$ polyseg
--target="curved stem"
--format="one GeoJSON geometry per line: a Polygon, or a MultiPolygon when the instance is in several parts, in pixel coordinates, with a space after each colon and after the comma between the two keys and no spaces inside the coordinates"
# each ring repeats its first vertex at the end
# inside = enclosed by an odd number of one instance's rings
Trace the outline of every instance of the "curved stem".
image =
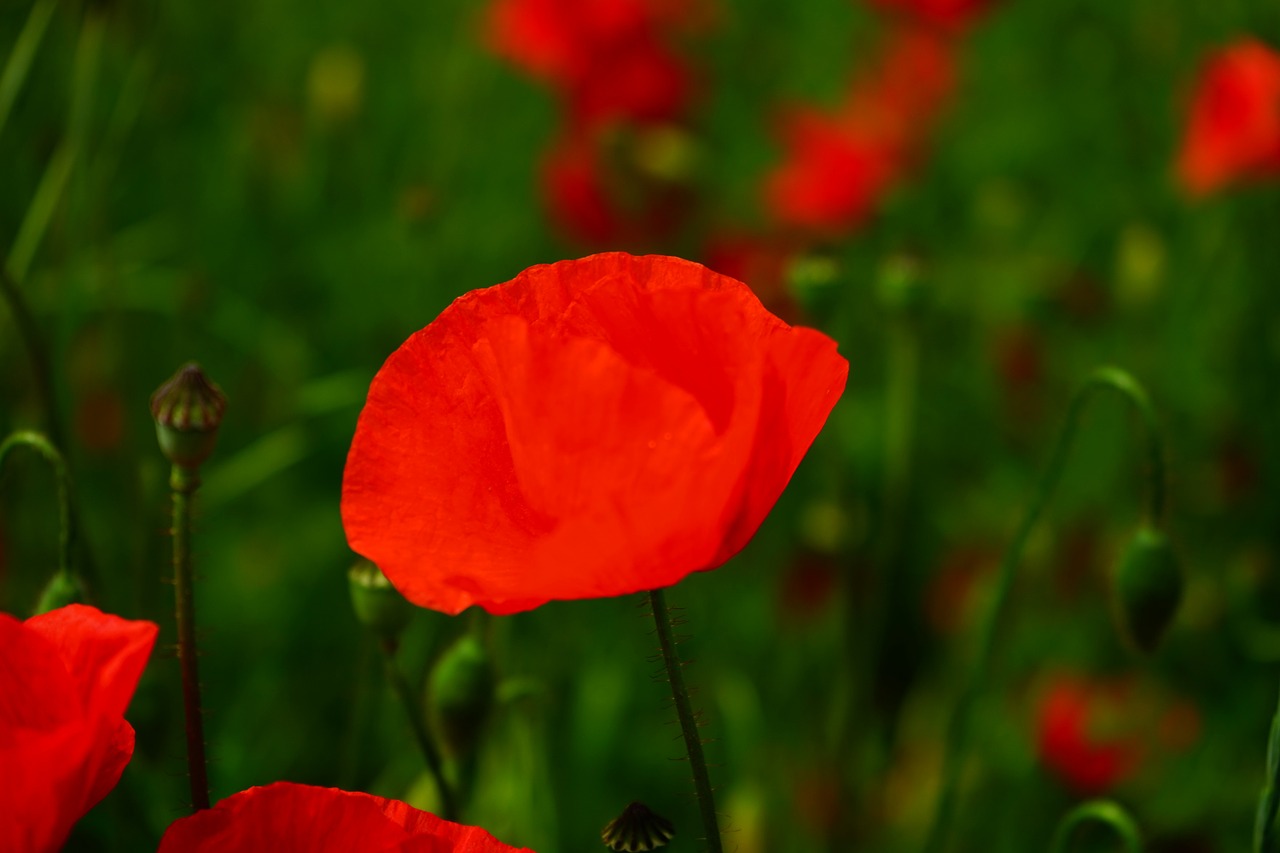
{"type": "Polygon", "coordinates": [[[1110,389],[1120,393],[1140,412],[1145,427],[1147,456],[1145,518],[1151,525],[1159,525],[1165,500],[1163,448],[1155,412],[1145,391],[1128,372],[1112,367],[1095,369],[1073,396],[1064,423],[1047,468],[1003,558],[991,603],[981,627],[976,657],[953,711],[947,730],[943,770],[933,822],[924,848],[927,853],[937,853],[943,849],[956,805],[958,780],[968,743],[969,721],[975,703],[984,686],[1004,612],[1027,540],[1060,479],[1084,406],[1096,391],[1110,389]]]}
{"type": "Polygon", "coordinates": [[[684,663],[678,656],[672,622],[662,590],[653,590],[648,593],[665,668],[672,690],[673,698],[689,760],[700,813],[706,835],[705,839],[710,853],[721,853],[722,847],[715,805],[696,715],[692,709],[688,690],[684,682],[682,670],[684,663]]]}
{"type": "Polygon", "coordinates": [[[1271,722],[1266,755],[1266,776],[1256,813],[1253,849],[1254,853],[1270,853],[1275,847],[1275,826],[1277,810],[1280,806],[1280,703],[1271,722]]]}
{"type": "Polygon", "coordinates": [[[1078,826],[1089,821],[1099,822],[1108,826],[1123,843],[1127,853],[1142,853],[1143,847],[1140,834],[1136,823],[1126,810],[1116,802],[1109,800],[1092,800],[1079,805],[1066,814],[1060,822],[1055,832],[1050,848],[1050,853],[1066,853],[1070,837],[1078,826]]]}
{"type": "Polygon", "coordinates": [[[394,642],[383,639],[379,644],[382,651],[386,676],[406,711],[414,737],[440,794],[443,818],[456,822],[460,816],[455,794],[444,773],[442,759],[426,727],[424,712],[407,680],[396,663],[394,642]]]}
{"type": "Polygon", "coordinates": [[[184,705],[188,766],[193,810],[209,809],[210,802],[205,752],[194,618],[194,597],[190,542],[191,536],[191,501],[200,483],[197,471],[174,465],[170,478],[173,506],[173,558],[175,597],[175,616],[178,635],[178,648],[184,705]]]}
{"type": "Polygon", "coordinates": [[[71,570],[73,539],[71,517],[70,490],[70,478],[66,464],[61,454],[49,439],[35,431],[19,431],[11,434],[0,445],[0,469],[11,450],[22,445],[33,449],[51,466],[55,477],[59,510],[59,543],[58,572],[68,581],[72,581],[71,570]]]}
{"type": "Polygon", "coordinates": [[[30,361],[37,392],[44,410],[46,425],[54,444],[63,445],[49,358],[42,344],[35,320],[14,279],[4,264],[0,263],[0,292],[9,309],[30,361]]]}

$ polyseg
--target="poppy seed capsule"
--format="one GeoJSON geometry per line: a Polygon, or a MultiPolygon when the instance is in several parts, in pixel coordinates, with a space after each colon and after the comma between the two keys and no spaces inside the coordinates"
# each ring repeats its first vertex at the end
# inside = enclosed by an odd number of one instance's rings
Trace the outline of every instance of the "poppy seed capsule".
{"type": "Polygon", "coordinates": [[[219,426],[226,406],[226,399],[219,388],[204,375],[198,364],[192,362],[185,365],[158,389],[151,397],[151,411],[156,424],[158,440],[163,453],[174,465],[189,469],[198,468],[213,451],[219,426]]]}
{"type": "Polygon", "coordinates": [[[352,604],[357,620],[379,638],[386,640],[396,640],[408,623],[412,615],[413,606],[397,592],[380,570],[370,561],[361,558],[348,571],[349,586],[352,604]]]}
{"type": "Polygon", "coordinates": [[[468,633],[461,637],[444,652],[434,667],[428,681],[428,706],[432,725],[445,750],[456,759],[471,755],[492,707],[495,690],[495,677],[490,659],[481,641],[468,633]]]}
{"type": "Polygon", "coordinates": [[[676,834],[672,823],[637,801],[629,804],[620,815],[609,823],[602,831],[601,836],[602,840],[608,848],[619,853],[645,853],[666,845],[676,834]]]}
{"type": "Polygon", "coordinates": [[[1181,568],[1167,537],[1159,530],[1143,526],[1136,534],[1123,555],[1116,571],[1114,582],[1118,619],[1122,633],[1129,638],[1135,647],[1146,654],[1153,653],[1167,627],[1173,620],[1182,595],[1183,583],[1181,568]]]}

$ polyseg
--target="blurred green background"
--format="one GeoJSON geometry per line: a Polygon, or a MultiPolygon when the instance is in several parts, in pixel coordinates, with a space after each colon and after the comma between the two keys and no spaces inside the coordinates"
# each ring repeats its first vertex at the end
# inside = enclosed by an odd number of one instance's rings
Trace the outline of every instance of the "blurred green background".
{"type": "MultiPolygon", "coordinates": [[[[1280,514],[1280,183],[1245,185],[1192,203],[1171,178],[1189,94],[1203,55],[1245,33],[1280,45],[1280,6],[1261,0],[1081,0],[1069,3],[995,2],[958,41],[959,83],[918,165],[854,234],[810,244],[791,270],[796,319],[833,335],[851,364],[849,390],[757,540],[724,568],[691,577],[668,595],[691,619],[689,648],[730,850],[915,850],[929,819],[945,722],[967,664],[996,563],[1049,452],[1072,389],[1098,363],[1125,366],[1148,387],[1165,423],[1170,457],[1170,529],[1187,569],[1188,595],[1162,651],[1145,661],[1126,650],[1110,626],[1107,573],[1138,520],[1142,462],[1134,421],[1115,398],[1091,408],[1050,511],[1033,539],[978,717],[955,850],[1040,850],[1077,795],[1036,756],[1037,707],[1060,672],[1125,681],[1133,687],[1103,725],[1147,740],[1139,770],[1108,791],[1132,810],[1157,851],[1244,850],[1259,788],[1280,652],[1276,553],[1280,514]],[[927,307],[904,321],[876,296],[884,262],[905,251],[918,261],[927,307]],[[904,350],[918,360],[911,431],[896,428],[886,405],[904,350]],[[1147,735],[1167,709],[1178,709],[1176,738],[1147,735]]],[[[462,292],[507,280],[525,267],[613,247],[696,255],[713,221],[760,226],[760,179],[782,155],[770,122],[783,103],[832,103],[886,19],[851,0],[721,0],[714,24],[685,44],[705,83],[687,127],[699,156],[691,184],[704,214],[684,231],[645,245],[585,247],[554,231],[540,201],[538,167],[561,122],[553,94],[483,48],[480,5],[460,2],[83,3],[40,0],[0,6],[0,55],[9,63],[31,16],[50,15],[0,134],[0,249],[50,354],[56,405],[52,427],[11,312],[0,308],[0,430],[50,428],[68,452],[84,529],[79,559],[104,610],[162,623],[161,644],[173,643],[165,464],[156,447],[147,398],[182,363],[195,358],[228,395],[227,417],[197,501],[198,616],[214,799],[279,779],[363,790],[432,807],[433,795],[375,651],[350,612],[339,498],[344,457],[369,380],[387,355],[462,292]]],[[[510,843],[545,852],[601,850],[598,831],[632,799],[642,800],[677,824],[672,850],[693,850],[700,830],[663,682],[652,682],[654,641],[636,598],[558,603],[492,623],[501,701],[485,732],[475,796],[464,816],[510,843]]],[[[68,850],[147,850],[187,807],[177,666],[167,645],[158,649],[130,710],[138,748],[117,789],[77,827],[68,850]]],[[[54,490],[39,463],[22,455],[0,472],[0,609],[25,615],[56,563],[54,490]]],[[[416,682],[466,620],[418,612],[400,659],[416,682]]],[[[1083,834],[1078,849],[1112,850],[1105,834],[1083,834]]]]}

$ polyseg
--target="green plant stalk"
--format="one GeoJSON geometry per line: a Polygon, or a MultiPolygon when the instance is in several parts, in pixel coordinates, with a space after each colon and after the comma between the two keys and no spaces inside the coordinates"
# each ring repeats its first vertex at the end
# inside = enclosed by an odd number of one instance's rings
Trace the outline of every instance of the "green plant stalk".
{"type": "Polygon", "coordinates": [[[680,723],[690,765],[698,805],[710,853],[723,853],[712,789],[697,720],[692,708],[688,691],[683,678],[683,662],[678,657],[672,622],[666,605],[663,590],[649,591],[649,600],[655,622],[665,668],[671,687],[675,707],[680,723]]]}
{"type": "Polygon", "coordinates": [[[1050,847],[1050,853],[1066,853],[1070,837],[1078,826],[1086,822],[1093,821],[1107,825],[1122,842],[1127,853],[1142,853],[1143,847],[1141,836],[1136,823],[1128,812],[1115,801],[1099,799],[1085,802],[1077,806],[1065,815],[1058,825],[1050,847]]]}
{"type": "Polygon", "coordinates": [[[1275,827],[1277,810],[1280,809],[1280,703],[1271,722],[1266,755],[1266,774],[1256,813],[1253,844],[1253,853],[1271,853],[1276,848],[1275,827]]]}
{"type": "Polygon", "coordinates": [[[13,46],[0,78],[0,132],[4,127],[13,104],[27,77],[56,5],[56,0],[38,0],[31,8],[23,28],[13,46]]]}
{"type": "Polygon", "coordinates": [[[56,408],[56,399],[49,357],[43,346],[35,320],[20,291],[15,280],[4,266],[0,264],[0,294],[8,306],[14,322],[30,361],[36,388],[44,411],[46,427],[54,444],[64,445],[60,432],[60,421],[56,408]]]}
{"type": "Polygon", "coordinates": [[[175,617],[178,636],[178,650],[184,706],[188,765],[192,805],[195,811],[209,808],[210,803],[197,656],[198,652],[195,633],[193,576],[191,556],[191,502],[200,483],[197,470],[174,465],[170,479],[173,508],[172,536],[175,597],[175,617]]]}
{"type": "Polygon", "coordinates": [[[59,542],[58,571],[68,581],[72,581],[71,566],[72,562],[73,534],[71,518],[70,477],[65,461],[55,446],[45,436],[33,431],[19,431],[11,434],[0,445],[0,470],[11,451],[20,446],[27,447],[37,452],[50,466],[55,476],[59,514],[59,542]]]}
{"type": "Polygon", "coordinates": [[[1085,405],[1097,390],[1111,389],[1119,393],[1139,412],[1145,429],[1146,449],[1146,499],[1144,517],[1148,523],[1158,527],[1163,513],[1165,499],[1163,450],[1157,418],[1146,391],[1125,371],[1112,367],[1095,369],[1073,396],[1064,423],[1047,468],[1003,558],[990,607],[981,625],[976,657],[949,721],[945,743],[942,775],[933,821],[924,848],[927,853],[941,853],[956,807],[958,781],[968,744],[970,718],[976,701],[985,685],[998,633],[1027,540],[1059,481],[1085,405]]]}
{"type": "Polygon", "coordinates": [[[441,756],[426,726],[424,711],[408,682],[395,660],[395,644],[389,640],[382,640],[379,645],[382,651],[385,671],[387,679],[405,709],[415,739],[439,791],[444,819],[456,822],[460,816],[457,799],[444,771],[441,756]]]}

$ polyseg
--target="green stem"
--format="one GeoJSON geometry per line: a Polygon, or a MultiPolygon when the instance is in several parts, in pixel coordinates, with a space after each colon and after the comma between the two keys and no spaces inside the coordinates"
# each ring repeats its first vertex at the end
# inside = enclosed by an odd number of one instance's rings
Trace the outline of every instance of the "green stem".
{"type": "Polygon", "coordinates": [[[1060,822],[1055,832],[1050,848],[1050,853],[1066,853],[1070,837],[1078,826],[1089,821],[1101,823],[1109,827],[1122,842],[1127,853],[1142,853],[1143,847],[1139,830],[1134,820],[1124,808],[1114,801],[1101,799],[1086,802],[1079,805],[1066,814],[1060,822]]]}
{"type": "Polygon", "coordinates": [[[46,427],[55,445],[65,446],[60,430],[60,421],[56,408],[56,399],[49,357],[42,344],[35,320],[13,277],[4,265],[0,263],[0,293],[8,307],[30,361],[36,389],[44,409],[46,427]]]}
{"type": "Polygon", "coordinates": [[[46,30],[57,0],[37,0],[31,9],[22,30],[13,46],[0,78],[0,131],[4,127],[13,104],[24,83],[29,72],[36,52],[46,30]]]}
{"type": "Polygon", "coordinates": [[[174,465],[170,478],[173,506],[173,557],[175,596],[175,616],[178,635],[178,648],[184,705],[188,766],[193,810],[208,809],[210,804],[197,656],[198,652],[195,633],[194,593],[191,554],[191,502],[200,483],[197,470],[174,465]]]}
{"type": "Polygon", "coordinates": [[[973,707],[985,684],[998,633],[1026,543],[1060,478],[1085,405],[1096,391],[1108,389],[1118,392],[1140,413],[1145,429],[1147,457],[1145,518],[1153,527],[1160,524],[1165,502],[1163,449],[1155,411],[1145,390],[1126,372],[1112,366],[1095,369],[1073,396],[1065,421],[1047,468],[1004,556],[989,609],[981,625],[976,657],[951,716],[946,736],[943,772],[933,822],[924,848],[927,853],[941,853],[956,806],[958,780],[968,744],[969,725],[973,707]]]}
{"type": "Polygon", "coordinates": [[[1259,800],[1256,814],[1253,853],[1271,853],[1275,847],[1275,826],[1277,810],[1280,806],[1280,703],[1271,722],[1266,755],[1266,778],[1259,800]]]}
{"type": "Polygon", "coordinates": [[[385,639],[380,641],[386,676],[394,691],[405,709],[415,739],[439,791],[444,819],[456,822],[460,818],[458,803],[452,787],[445,775],[441,757],[427,729],[423,710],[413,690],[395,661],[395,643],[385,639]]]}
{"type": "Polygon", "coordinates": [[[0,469],[11,450],[22,445],[33,449],[49,464],[55,476],[59,514],[59,545],[58,572],[66,581],[72,581],[71,571],[73,540],[70,495],[70,477],[64,458],[51,441],[35,431],[19,431],[11,434],[0,445],[0,469]]]}
{"type": "Polygon", "coordinates": [[[666,605],[663,590],[650,590],[649,598],[665,668],[671,686],[675,708],[679,719],[691,769],[695,791],[710,853],[721,853],[722,847],[712,790],[697,719],[692,709],[688,690],[683,679],[683,662],[678,656],[672,621],[666,605]]]}

